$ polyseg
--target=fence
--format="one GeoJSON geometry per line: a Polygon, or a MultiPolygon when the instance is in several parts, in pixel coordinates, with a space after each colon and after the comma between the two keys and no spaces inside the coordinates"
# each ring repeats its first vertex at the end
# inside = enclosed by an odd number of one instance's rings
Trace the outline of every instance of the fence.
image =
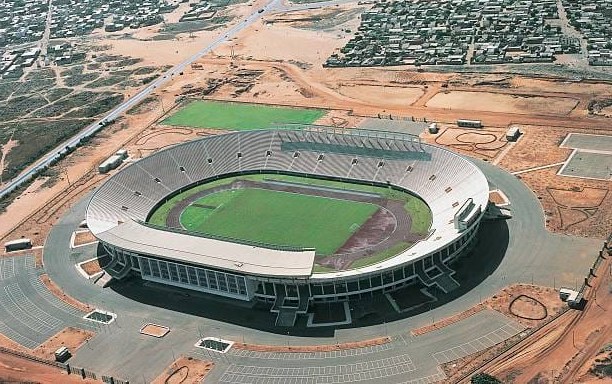
{"type": "MultiPolygon", "coordinates": [[[[604,243],[590,269],[587,277],[585,277],[582,287],[580,289],[580,293],[583,294],[586,287],[590,287],[590,282],[596,275],[597,270],[606,257],[604,254],[607,253],[608,257],[612,256],[612,232],[604,243]]],[[[516,340],[507,344],[500,350],[492,356],[466,373],[460,376],[455,382],[461,382],[468,379],[471,376],[477,372],[483,367],[523,341],[526,337],[521,337],[516,340]]],[[[526,336],[530,335],[557,319],[562,315],[569,311],[570,307],[564,307],[562,310],[549,319],[532,329],[530,329],[526,336]]]]}
{"type": "Polygon", "coordinates": [[[348,113],[349,115],[354,116],[370,118],[379,119],[392,120],[401,121],[418,122],[422,122],[426,123],[428,122],[426,117],[403,116],[395,115],[384,113],[371,114],[367,114],[362,113],[356,114],[351,109],[348,113]]]}
{"type": "MultiPolygon", "coordinates": [[[[57,363],[63,365],[64,365],[66,370],[68,374],[75,374],[80,376],[84,379],[90,379],[97,380],[97,375],[95,372],[88,370],[84,368],[70,366],[69,364],[65,364],[57,363]]],[[[111,376],[102,375],[101,378],[104,383],[115,384],[129,384],[129,381],[118,379],[111,376]]]]}
{"type": "Polygon", "coordinates": [[[108,376],[102,376],[102,380],[104,383],[113,384],[129,384],[129,381],[125,381],[120,379],[118,379],[108,376]]]}
{"type": "Polygon", "coordinates": [[[608,238],[604,243],[601,250],[599,252],[598,256],[593,263],[589,271],[589,274],[585,278],[583,283],[579,291],[583,295],[586,287],[590,287],[591,280],[596,277],[596,273],[599,267],[603,261],[606,257],[605,254],[612,257],[612,232],[608,237],[608,238]]]}
{"type": "MultiPolygon", "coordinates": [[[[97,375],[95,372],[87,370],[83,368],[71,366],[72,365],[45,359],[23,352],[3,347],[0,347],[0,352],[8,354],[35,362],[64,370],[69,374],[79,375],[84,379],[97,379],[97,375]]],[[[110,376],[102,376],[103,382],[111,384],[129,384],[129,381],[114,378],[110,376]]]]}

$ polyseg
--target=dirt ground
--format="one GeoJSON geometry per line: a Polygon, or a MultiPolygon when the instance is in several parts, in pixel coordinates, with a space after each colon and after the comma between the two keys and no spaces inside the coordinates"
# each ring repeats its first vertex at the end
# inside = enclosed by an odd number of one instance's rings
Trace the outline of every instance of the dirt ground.
{"type": "Polygon", "coordinates": [[[55,360],[54,352],[59,348],[65,346],[74,354],[76,350],[82,346],[96,334],[90,331],[69,327],[56,334],[32,351],[33,355],[49,360],[55,360]]]}
{"type": "Polygon", "coordinates": [[[427,133],[422,134],[422,138],[427,142],[452,148],[453,150],[462,154],[483,159],[489,161],[498,156],[508,143],[505,137],[505,129],[495,128],[477,129],[463,129],[447,125],[441,125],[439,134],[434,135],[427,133]]]}
{"type": "Polygon", "coordinates": [[[554,98],[549,97],[525,96],[514,94],[503,94],[487,92],[451,91],[447,91],[437,94],[426,103],[427,107],[445,108],[472,111],[486,111],[512,113],[527,114],[549,114],[560,115],[569,114],[578,103],[576,99],[558,97],[554,98]]]}
{"type": "Polygon", "coordinates": [[[98,259],[97,259],[84,263],[79,266],[90,276],[91,276],[102,271],[103,270],[98,259]]]}
{"type": "Polygon", "coordinates": [[[198,360],[191,357],[185,357],[181,356],[175,361],[159,376],[152,381],[153,384],[198,384],[202,382],[207,374],[211,371],[214,366],[213,362],[198,360]]]}
{"type": "Polygon", "coordinates": [[[522,324],[527,327],[535,327],[543,321],[551,317],[559,311],[563,304],[559,298],[556,290],[548,287],[533,286],[524,284],[517,284],[505,288],[498,293],[475,306],[463,312],[459,313],[447,318],[441,319],[432,324],[411,330],[411,334],[418,336],[436,330],[466,319],[478,312],[486,308],[495,310],[522,324]],[[520,298],[514,302],[511,309],[510,305],[514,298],[520,298]],[[539,316],[545,314],[547,316],[539,316]]]}
{"type": "Polygon", "coordinates": [[[517,284],[505,288],[485,302],[486,306],[503,314],[515,321],[529,328],[533,328],[558,313],[566,304],[560,300],[558,292],[554,288],[529,285],[525,284],[517,284]]]}
{"type": "Polygon", "coordinates": [[[8,354],[0,353],[0,381],[4,383],[22,383],[26,381],[30,383],[48,383],[77,384],[102,383],[102,381],[87,379],[83,380],[79,375],[68,375],[64,370],[46,365],[34,362],[8,354]]]}
{"type": "Polygon", "coordinates": [[[604,181],[563,177],[556,174],[559,167],[555,167],[519,174],[521,180],[530,186],[540,201],[546,216],[546,225],[549,230],[577,236],[604,238],[609,234],[612,227],[612,195],[610,191],[611,183],[604,181]]]}
{"type": "Polygon", "coordinates": [[[607,380],[597,381],[588,372],[597,354],[612,341],[612,328],[608,315],[612,309],[612,294],[609,288],[612,281],[612,276],[609,272],[611,261],[609,256],[601,265],[585,296],[588,301],[583,311],[570,310],[551,323],[532,335],[529,339],[510,350],[484,367],[485,371],[501,379],[506,383],[547,383],[556,382],[571,383],[592,382],[603,383],[607,380]]]}
{"type": "Polygon", "coordinates": [[[493,202],[495,204],[504,204],[508,202],[501,196],[499,192],[493,191],[495,192],[490,192],[489,197],[489,201],[493,202]]]}
{"type": "Polygon", "coordinates": [[[339,350],[363,348],[366,347],[387,344],[392,340],[388,337],[383,337],[374,339],[366,340],[355,342],[342,343],[327,345],[297,346],[260,345],[241,343],[236,343],[231,347],[236,349],[265,352],[293,353],[310,352],[325,352],[339,350]]]}
{"type": "Polygon", "coordinates": [[[164,337],[169,331],[169,329],[163,326],[161,326],[156,324],[148,323],[150,324],[146,324],[143,328],[141,328],[140,332],[147,335],[160,338],[160,337],[164,337]]]}
{"type": "MultiPolygon", "coordinates": [[[[64,371],[57,368],[38,363],[6,353],[0,353],[0,382],[11,382],[18,380],[39,383],[96,383],[100,381],[92,380],[82,380],[80,376],[72,375],[67,375],[64,371]]],[[[55,360],[54,352],[59,348],[63,346],[67,347],[73,354],[91,338],[95,335],[92,332],[71,327],[68,327],[59,332],[33,350],[28,349],[0,334],[0,346],[19,352],[34,356],[51,361],[55,360]]]]}
{"type": "MultiPolygon", "coordinates": [[[[505,288],[495,295],[484,302],[481,308],[486,307],[498,311],[528,328],[532,329],[547,321],[562,310],[567,305],[559,299],[558,291],[548,287],[534,286],[526,284],[517,284],[505,288]]],[[[443,368],[450,381],[457,380],[464,373],[479,366],[485,362],[496,357],[508,345],[519,339],[519,334],[504,342],[478,353],[444,364],[443,368]]],[[[549,383],[547,375],[550,371],[545,370],[539,373],[538,381],[529,381],[530,377],[520,376],[520,371],[510,368],[501,375],[494,375],[506,383],[549,383]]],[[[571,320],[572,310],[557,319],[549,332],[543,337],[550,343],[563,332],[564,326],[571,320]]],[[[557,361],[558,366],[550,362],[549,367],[559,371],[565,362],[557,361]]],[[[581,374],[588,376],[588,367],[582,366],[581,374]]],[[[573,376],[572,380],[565,382],[574,383],[577,376],[573,376]]],[[[494,372],[487,368],[486,373],[494,372]]],[[[469,315],[472,313],[467,311],[465,313],[469,315]]],[[[446,325],[444,319],[441,324],[446,325]]],[[[606,271],[602,266],[601,271],[606,271]]]]}
{"type": "Polygon", "coordinates": [[[97,240],[90,231],[85,231],[83,232],[79,232],[75,233],[74,244],[76,246],[87,244],[97,241],[97,240]]]}
{"type": "Polygon", "coordinates": [[[413,335],[416,336],[422,335],[429,332],[440,329],[463,320],[464,320],[486,308],[486,306],[482,303],[479,304],[467,310],[449,317],[439,320],[431,324],[426,325],[422,327],[413,329],[409,332],[413,335]]]}
{"type": "MultiPolygon", "coordinates": [[[[599,362],[608,361],[608,365],[612,358],[612,341],[599,350],[595,355],[588,358],[584,364],[580,368],[575,376],[577,382],[586,384],[589,383],[604,383],[606,379],[601,376],[594,373],[590,370],[599,362]]],[[[612,382],[612,378],[607,377],[608,382],[612,382]]]]}

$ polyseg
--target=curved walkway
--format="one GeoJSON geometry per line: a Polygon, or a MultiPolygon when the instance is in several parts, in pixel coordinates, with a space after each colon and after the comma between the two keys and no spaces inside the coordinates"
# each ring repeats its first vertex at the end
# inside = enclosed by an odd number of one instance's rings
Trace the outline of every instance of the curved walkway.
{"type": "MultiPolygon", "coordinates": [[[[365,327],[318,331],[310,336],[297,336],[244,326],[232,322],[236,312],[214,306],[213,299],[196,309],[183,306],[183,296],[189,295],[162,287],[126,282],[121,295],[113,289],[102,289],[81,278],[74,267],[74,255],[68,247],[71,234],[83,218],[87,198],[76,204],[51,231],[45,246],[44,263],[47,273],[65,292],[79,300],[119,314],[116,322],[102,329],[86,348],[81,348],[73,359],[74,364],[136,382],[149,381],[170,364],[174,356],[182,353],[215,361],[216,367],[209,376],[211,382],[296,382],[310,383],[323,382],[329,375],[340,381],[390,382],[424,382],[444,379],[438,364],[481,350],[514,334],[522,329],[517,323],[494,311],[484,310],[463,321],[420,336],[410,336],[410,330],[467,309],[507,285],[518,281],[543,285],[570,286],[582,279],[601,245],[600,241],[547,233],[544,227],[544,216],[539,202],[530,190],[513,176],[484,162],[476,161],[486,174],[493,188],[502,189],[512,202],[513,218],[507,221],[509,241],[503,260],[478,286],[456,299],[424,313],[400,320],[365,327]],[[332,352],[328,355],[306,354],[269,354],[232,351],[225,355],[210,353],[192,346],[200,336],[213,336],[256,344],[299,345],[328,344],[367,339],[391,334],[393,342],[374,353],[366,349],[332,352]],[[164,339],[144,338],[137,332],[141,325],[148,321],[169,326],[173,329],[164,339]],[[151,295],[158,295],[173,303],[164,308],[147,304],[151,295]]],[[[479,252],[492,252],[500,239],[483,235],[478,246],[479,252]]]]}

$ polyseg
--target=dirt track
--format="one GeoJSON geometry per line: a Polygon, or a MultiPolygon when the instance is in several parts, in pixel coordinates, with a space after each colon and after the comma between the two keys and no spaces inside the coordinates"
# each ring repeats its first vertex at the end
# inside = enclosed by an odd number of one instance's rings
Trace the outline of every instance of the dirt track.
{"type": "MultiPolygon", "coordinates": [[[[383,104],[377,104],[375,100],[366,102],[340,94],[325,83],[334,76],[332,69],[322,73],[305,72],[293,64],[259,60],[234,60],[233,64],[242,68],[266,70],[273,69],[279,71],[299,87],[308,90],[311,97],[299,106],[305,106],[349,110],[355,113],[369,115],[380,113],[382,107],[388,113],[406,116],[427,116],[428,120],[433,121],[454,123],[458,119],[477,114],[486,126],[506,127],[513,123],[519,122],[535,126],[548,127],[552,126],[579,129],[591,128],[596,129],[604,129],[607,124],[605,118],[592,117],[588,119],[574,113],[567,116],[562,114],[558,115],[531,113],[532,114],[501,112],[479,111],[444,108],[426,107],[418,100],[412,105],[407,105],[397,108],[383,104]]],[[[513,94],[519,93],[523,96],[569,97],[568,93],[552,92],[517,90],[513,94]]],[[[204,65],[228,65],[229,59],[224,58],[206,58],[199,61],[204,65]]],[[[588,95],[575,95],[570,95],[584,103],[588,95]]],[[[428,92],[421,97],[433,98],[437,93],[428,92]]],[[[379,82],[378,86],[385,86],[385,82],[379,82]]],[[[488,89],[477,91],[492,92],[488,89]]],[[[509,94],[508,90],[500,93],[509,94]]],[[[255,99],[249,102],[259,102],[255,99]]],[[[452,90],[463,89],[459,87],[452,90]]],[[[494,91],[499,94],[499,89],[494,91]]],[[[216,99],[222,98],[215,95],[216,99]]]]}
{"type": "Polygon", "coordinates": [[[307,195],[369,203],[379,206],[379,210],[358,229],[334,255],[324,257],[317,260],[318,264],[338,270],[348,269],[354,261],[370,256],[402,242],[414,243],[423,237],[410,232],[411,226],[411,220],[404,210],[403,203],[360,193],[303,186],[276,183],[272,181],[263,182],[239,180],[227,185],[217,187],[192,195],[175,205],[170,211],[167,218],[166,225],[173,228],[182,228],[180,221],[180,216],[184,209],[196,201],[207,195],[221,191],[238,188],[257,188],[283,192],[299,193],[307,195]]]}
{"type": "Polygon", "coordinates": [[[517,383],[529,382],[536,377],[546,380],[550,379],[554,382],[573,383],[580,381],[580,374],[589,368],[584,365],[602,346],[609,342],[612,335],[612,328],[609,324],[601,323],[603,318],[608,317],[608,311],[612,310],[612,303],[608,289],[612,277],[609,272],[610,266],[610,256],[598,270],[598,277],[592,281],[591,285],[585,297],[588,301],[584,311],[570,310],[551,323],[531,335],[509,350],[485,365],[480,369],[501,378],[512,377],[504,382],[517,383]]]}

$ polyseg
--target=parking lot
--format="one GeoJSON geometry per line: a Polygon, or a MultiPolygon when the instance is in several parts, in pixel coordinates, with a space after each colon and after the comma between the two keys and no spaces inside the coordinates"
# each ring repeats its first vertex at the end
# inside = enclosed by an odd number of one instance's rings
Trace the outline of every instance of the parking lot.
{"type": "MultiPolygon", "coordinates": [[[[41,270],[35,269],[34,256],[20,256],[0,259],[0,320],[0,332],[16,342],[27,348],[33,349],[67,326],[83,323],[81,317],[83,313],[61,301],[50,293],[38,278],[41,270]]],[[[87,327],[86,323],[81,326],[87,327]]]]}

